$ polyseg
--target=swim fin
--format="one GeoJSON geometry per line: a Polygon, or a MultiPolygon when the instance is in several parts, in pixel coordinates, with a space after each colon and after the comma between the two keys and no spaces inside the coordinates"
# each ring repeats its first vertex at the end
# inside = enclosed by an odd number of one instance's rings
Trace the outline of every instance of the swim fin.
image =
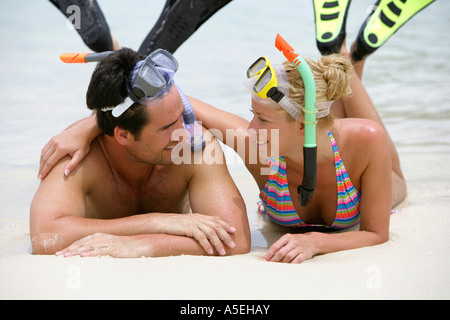
{"type": "Polygon", "coordinates": [[[161,48],[173,53],[177,50],[180,45],[185,41],[205,22],[213,15],[233,0],[167,0],[159,19],[142,43],[139,52],[141,55],[146,56],[156,49],[161,48]]]}
{"type": "Polygon", "coordinates": [[[96,52],[100,52],[113,50],[113,41],[108,24],[101,9],[96,0],[49,0],[53,5],[65,15],[67,19],[74,24],[78,23],[80,25],[75,25],[75,29],[81,37],[84,43],[92,50],[96,52]],[[79,10],[80,16],[78,19],[74,19],[75,6],[79,10]]]}
{"type": "Polygon", "coordinates": [[[315,13],[316,39],[317,46],[322,55],[335,53],[339,53],[343,42],[346,36],[346,22],[348,10],[350,6],[351,0],[313,0],[314,11],[315,13]]]}
{"type": "Polygon", "coordinates": [[[352,58],[356,61],[361,60],[371,54],[384,44],[395,32],[415,15],[430,4],[436,0],[378,0],[374,6],[375,10],[369,15],[361,27],[357,37],[352,58]]]}

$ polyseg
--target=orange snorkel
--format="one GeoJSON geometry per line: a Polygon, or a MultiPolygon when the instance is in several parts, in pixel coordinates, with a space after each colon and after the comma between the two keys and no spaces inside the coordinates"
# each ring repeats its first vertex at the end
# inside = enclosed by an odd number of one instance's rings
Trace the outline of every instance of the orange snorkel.
{"type": "Polygon", "coordinates": [[[103,59],[113,53],[113,51],[104,51],[106,52],[96,53],[64,53],[60,55],[60,59],[65,63],[80,63],[97,62],[103,59]]]}

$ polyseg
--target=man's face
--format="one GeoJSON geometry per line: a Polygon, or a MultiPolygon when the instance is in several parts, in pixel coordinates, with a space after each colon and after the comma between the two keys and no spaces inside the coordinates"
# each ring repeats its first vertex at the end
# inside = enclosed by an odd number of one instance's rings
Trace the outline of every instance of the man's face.
{"type": "Polygon", "coordinates": [[[171,155],[172,149],[181,141],[172,141],[172,133],[178,129],[184,129],[182,117],[183,109],[183,105],[179,94],[174,85],[169,92],[155,103],[151,104],[146,107],[150,117],[150,123],[143,129],[139,140],[130,139],[130,143],[127,149],[131,157],[136,161],[145,164],[157,164],[164,165],[172,163],[171,155]]]}

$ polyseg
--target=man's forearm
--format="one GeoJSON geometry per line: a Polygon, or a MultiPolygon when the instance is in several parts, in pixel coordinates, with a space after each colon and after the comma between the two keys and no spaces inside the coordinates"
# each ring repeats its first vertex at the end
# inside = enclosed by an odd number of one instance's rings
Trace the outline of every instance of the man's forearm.
{"type": "MultiPolygon", "coordinates": [[[[140,235],[129,237],[132,242],[131,246],[138,248],[139,255],[137,256],[158,257],[180,255],[184,254],[187,255],[209,255],[196,239],[190,237],[165,234],[143,234],[145,235],[140,235]]],[[[231,255],[248,253],[248,250],[242,248],[242,246],[237,246],[234,248],[225,247],[225,255],[231,255]]],[[[212,255],[220,256],[224,255],[214,249],[212,255]]]]}
{"type": "Polygon", "coordinates": [[[95,114],[91,116],[83,119],[76,122],[68,127],[66,130],[71,128],[75,126],[80,126],[85,134],[89,141],[90,142],[103,132],[102,131],[98,126],[97,122],[97,118],[95,114]]]}
{"type": "Polygon", "coordinates": [[[103,233],[124,236],[130,236],[160,232],[158,217],[164,214],[158,213],[151,213],[147,214],[137,215],[116,219],[92,219],[74,216],[65,216],[46,223],[43,227],[32,228],[31,233],[31,240],[34,254],[52,254],[67,247],[76,241],[93,234],[98,233],[103,233]]]}
{"type": "Polygon", "coordinates": [[[145,234],[129,237],[131,240],[130,246],[137,248],[138,256],[154,257],[173,256],[185,254],[188,255],[208,255],[205,251],[195,239],[189,237],[164,234],[145,234]]]}

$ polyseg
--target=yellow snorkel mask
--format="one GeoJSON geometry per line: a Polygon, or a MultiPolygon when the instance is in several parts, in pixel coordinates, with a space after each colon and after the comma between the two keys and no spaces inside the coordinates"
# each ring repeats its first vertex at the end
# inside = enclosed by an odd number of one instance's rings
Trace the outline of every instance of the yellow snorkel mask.
{"type": "Polygon", "coordinates": [[[249,78],[253,77],[258,76],[257,80],[253,88],[253,90],[256,94],[262,98],[268,98],[268,92],[271,88],[278,87],[278,83],[276,75],[271,63],[267,57],[261,57],[252,64],[247,71],[247,77],[249,78]]]}
{"type": "Polygon", "coordinates": [[[302,108],[299,104],[294,101],[287,96],[289,92],[289,85],[284,67],[281,65],[273,66],[267,57],[260,57],[251,65],[247,71],[247,78],[252,79],[253,81],[246,85],[254,94],[263,99],[269,98],[279,104],[296,120],[300,119],[302,116],[301,112],[302,108]],[[253,85],[253,82],[255,77],[256,77],[256,81],[253,85]]]}

